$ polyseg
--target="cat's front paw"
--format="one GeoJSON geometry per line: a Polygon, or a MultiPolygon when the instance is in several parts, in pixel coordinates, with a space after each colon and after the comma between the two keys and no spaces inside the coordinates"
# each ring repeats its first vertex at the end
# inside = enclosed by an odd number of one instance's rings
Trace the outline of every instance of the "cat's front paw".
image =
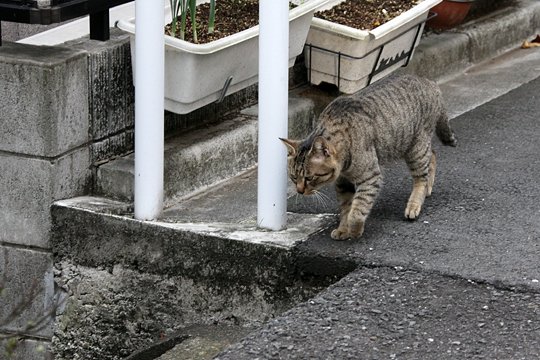
{"type": "Polygon", "coordinates": [[[405,212],[405,217],[409,220],[417,220],[420,214],[422,206],[420,204],[413,202],[409,202],[407,205],[405,212]]]}
{"type": "Polygon", "coordinates": [[[350,238],[357,238],[361,237],[364,231],[364,222],[360,221],[356,221],[358,222],[351,223],[350,221],[348,230],[350,238]]]}
{"type": "Polygon", "coordinates": [[[346,240],[350,238],[348,231],[344,230],[341,228],[337,228],[332,231],[331,234],[332,239],[342,241],[342,240],[346,240]]]}
{"type": "Polygon", "coordinates": [[[353,238],[357,238],[361,237],[364,231],[364,222],[360,222],[350,225],[346,228],[342,227],[339,227],[331,232],[331,237],[335,240],[345,240],[353,238]]]}

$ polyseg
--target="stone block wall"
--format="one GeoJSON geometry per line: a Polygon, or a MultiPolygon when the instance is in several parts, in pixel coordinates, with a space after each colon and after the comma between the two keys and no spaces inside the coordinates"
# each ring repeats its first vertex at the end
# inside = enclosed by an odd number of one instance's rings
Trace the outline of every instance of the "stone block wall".
{"type": "MultiPolygon", "coordinates": [[[[50,318],[38,329],[27,331],[28,324],[51,311],[59,301],[53,278],[53,256],[50,245],[51,218],[50,205],[57,200],[91,193],[93,168],[99,163],[133,148],[133,122],[134,102],[128,37],[114,32],[110,41],[101,42],[84,39],[57,47],[45,47],[4,42],[0,50],[0,289],[0,337],[21,332],[26,336],[18,345],[12,358],[28,360],[50,358],[48,351],[53,332],[53,324],[50,318]]],[[[0,357],[4,356],[3,345],[0,349],[0,357]]]]}

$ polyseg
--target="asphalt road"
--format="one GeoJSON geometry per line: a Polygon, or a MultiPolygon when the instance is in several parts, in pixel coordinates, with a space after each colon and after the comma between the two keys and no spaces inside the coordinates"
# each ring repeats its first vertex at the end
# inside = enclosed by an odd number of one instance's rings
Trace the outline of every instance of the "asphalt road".
{"type": "MultiPolygon", "coordinates": [[[[329,263],[356,263],[357,269],[313,299],[292,309],[224,352],[219,359],[539,359],[540,353],[540,77],[451,120],[451,124],[457,134],[459,143],[457,148],[444,147],[435,141],[438,158],[437,178],[432,197],[427,199],[420,219],[414,223],[404,220],[403,214],[411,184],[405,165],[397,164],[386,168],[384,188],[366,224],[362,239],[342,242],[331,241],[329,234],[334,224],[304,242],[299,249],[306,259],[316,259],[306,266],[306,271],[323,272],[332,270],[320,268],[329,263]]],[[[335,212],[335,201],[316,205],[299,202],[290,206],[299,212],[335,212]]]]}
{"type": "Polygon", "coordinates": [[[451,123],[458,138],[458,148],[445,147],[434,141],[438,159],[437,175],[432,197],[427,199],[420,219],[415,222],[404,221],[403,214],[412,183],[405,165],[397,164],[386,169],[384,188],[366,224],[365,234],[361,239],[344,242],[329,242],[328,229],[304,243],[303,250],[330,257],[353,258],[362,264],[395,265],[432,271],[496,284],[510,288],[514,287],[540,291],[540,142],[540,78],[454,119],[451,123]]]}

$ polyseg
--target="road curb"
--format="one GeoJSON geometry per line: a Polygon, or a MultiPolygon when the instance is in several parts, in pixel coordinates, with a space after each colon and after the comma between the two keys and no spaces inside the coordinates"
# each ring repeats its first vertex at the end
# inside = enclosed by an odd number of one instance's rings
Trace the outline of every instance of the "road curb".
{"type": "Polygon", "coordinates": [[[465,24],[452,30],[440,33],[429,32],[422,40],[415,52],[414,56],[408,67],[401,71],[408,73],[412,73],[442,82],[456,75],[472,65],[492,58],[520,45],[525,40],[540,30],[540,2],[526,1],[520,1],[514,6],[499,10],[491,14],[465,24]]]}

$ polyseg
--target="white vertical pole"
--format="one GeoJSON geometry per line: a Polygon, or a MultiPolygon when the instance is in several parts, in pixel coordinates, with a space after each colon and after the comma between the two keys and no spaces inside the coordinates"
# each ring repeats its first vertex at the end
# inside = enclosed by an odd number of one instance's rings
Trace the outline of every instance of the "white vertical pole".
{"type": "Polygon", "coordinates": [[[135,218],[142,220],[152,220],[157,218],[161,212],[163,207],[164,124],[164,37],[163,22],[164,0],[135,0],[136,18],[135,57],[135,177],[134,185],[135,189],[135,218]]]}
{"type": "Polygon", "coordinates": [[[272,230],[280,230],[285,228],[287,219],[286,211],[287,193],[287,157],[286,148],[278,138],[287,136],[288,118],[288,63],[289,41],[288,0],[259,0],[259,22],[260,28],[259,51],[259,122],[258,145],[258,223],[260,227],[272,230]]]}

